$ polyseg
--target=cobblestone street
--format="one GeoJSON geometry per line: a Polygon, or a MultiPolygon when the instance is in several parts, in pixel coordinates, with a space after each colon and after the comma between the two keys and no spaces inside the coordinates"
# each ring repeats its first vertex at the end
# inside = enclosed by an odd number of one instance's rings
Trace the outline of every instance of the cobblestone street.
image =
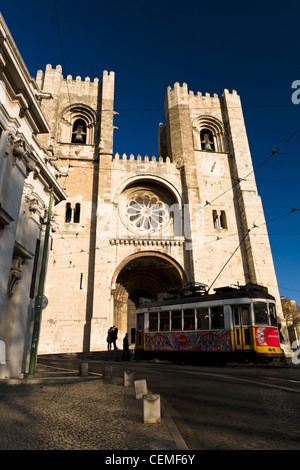
{"type": "Polygon", "coordinates": [[[142,400],[136,400],[133,387],[124,387],[120,378],[114,378],[108,382],[100,378],[92,380],[81,381],[76,383],[36,383],[15,385],[0,383],[0,398],[1,402],[0,413],[1,428],[0,445],[1,450],[144,450],[155,449],[169,450],[177,449],[164,418],[159,424],[143,424],[143,405],[142,400]]]}

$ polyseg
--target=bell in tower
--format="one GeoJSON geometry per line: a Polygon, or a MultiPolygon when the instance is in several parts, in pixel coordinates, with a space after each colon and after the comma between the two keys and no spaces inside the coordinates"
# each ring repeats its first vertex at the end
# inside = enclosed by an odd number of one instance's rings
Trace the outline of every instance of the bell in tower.
{"type": "Polygon", "coordinates": [[[209,151],[214,151],[213,147],[213,143],[214,142],[210,141],[210,134],[208,133],[204,133],[203,136],[203,140],[201,140],[202,148],[202,150],[209,151]]]}
{"type": "Polygon", "coordinates": [[[75,122],[73,129],[75,129],[72,133],[72,142],[74,143],[85,144],[86,140],[86,132],[85,134],[83,125],[75,122]]]}

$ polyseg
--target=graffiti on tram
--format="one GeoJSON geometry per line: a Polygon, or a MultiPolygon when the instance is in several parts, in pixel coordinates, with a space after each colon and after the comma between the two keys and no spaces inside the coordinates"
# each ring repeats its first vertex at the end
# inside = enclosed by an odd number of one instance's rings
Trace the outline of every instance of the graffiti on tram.
{"type": "Polygon", "coordinates": [[[203,332],[194,332],[188,333],[178,332],[156,333],[145,333],[145,350],[152,351],[209,351],[232,351],[230,335],[230,331],[207,331],[203,332]]]}
{"type": "Polygon", "coordinates": [[[280,347],[280,343],[278,330],[277,328],[263,327],[255,327],[255,332],[256,346],[280,347]]]}

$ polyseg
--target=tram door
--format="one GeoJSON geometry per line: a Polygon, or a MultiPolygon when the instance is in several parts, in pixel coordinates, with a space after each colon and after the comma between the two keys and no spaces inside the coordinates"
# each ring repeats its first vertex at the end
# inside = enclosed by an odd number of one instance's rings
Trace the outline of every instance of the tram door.
{"type": "Polygon", "coordinates": [[[244,351],[252,349],[252,344],[250,322],[250,306],[246,305],[239,306],[233,306],[233,323],[234,333],[235,347],[237,351],[244,351]]]}

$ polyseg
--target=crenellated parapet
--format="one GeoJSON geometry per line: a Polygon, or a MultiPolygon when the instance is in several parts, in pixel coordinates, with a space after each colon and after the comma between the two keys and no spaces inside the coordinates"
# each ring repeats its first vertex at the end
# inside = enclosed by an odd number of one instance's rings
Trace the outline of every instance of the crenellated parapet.
{"type": "Polygon", "coordinates": [[[237,95],[237,90],[232,90],[231,94],[228,89],[224,89],[224,91],[221,97],[216,93],[212,94],[208,92],[203,93],[199,91],[195,93],[194,91],[188,89],[188,85],[184,82],[181,87],[180,82],[176,82],[173,87],[173,88],[169,86],[167,89],[167,94],[168,98],[176,102],[183,102],[192,100],[199,103],[214,103],[217,105],[219,104],[220,100],[223,96],[228,94],[237,95]]]}
{"type": "Polygon", "coordinates": [[[144,156],[138,155],[136,157],[132,154],[128,155],[124,153],[125,154],[119,155],[121,154],[117,153],[113,156],[113,161],[116,162],[124,163],[125,164],[129,162],[146,163],[166,164],[170,164],[172,160],[168,157],[164,158],[160,156],[161,157],[154,156],[150,157],[147,155],[144,156]]]}
{"type": "Polygon", "coordinates": [[[45,73],[41,70],[38,71],[36,77],[36,81],[38,85],[41,89],[50,87],[49,88],[53,89],[53,85],[58,84],[60,85],[60,82],[63,81],[66,87],[70,88],[72,93],[72,88],[76,88],[76,92],[78,92],[78,86],[84,91],[85,89],[98,88],[99,83],[99,79],[95,78],[91,81],[90,77],[86,77],[82,81],[81,76],[77,76],[73,79],[73,75],[68,75],[64,79],[62,72],[62,65],[57,65],[54,69],[51,64],[47,64],[45,71],[45,73]],[[52,81],[52,86],[49,85],[52,81]]]}

